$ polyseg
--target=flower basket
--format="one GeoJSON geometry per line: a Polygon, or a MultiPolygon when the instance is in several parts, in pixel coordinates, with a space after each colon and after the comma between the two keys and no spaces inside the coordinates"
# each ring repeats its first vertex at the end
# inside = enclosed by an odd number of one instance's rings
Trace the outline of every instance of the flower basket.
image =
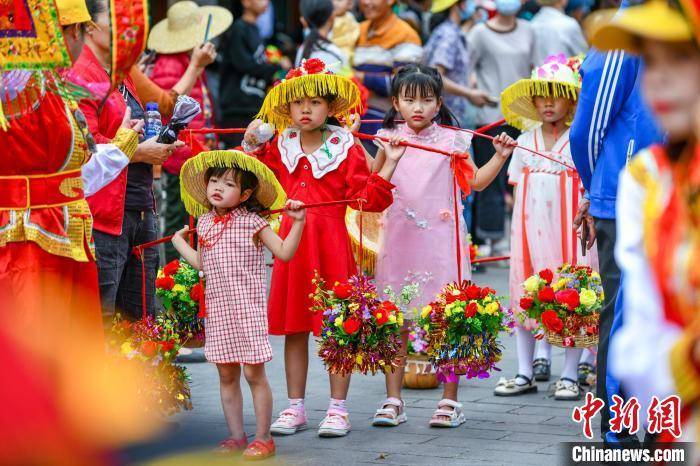
{"type": "Polygon", "coordinates": [[[438,380],[444,382],[456,382],[461,375],[470,378],[488,378],[492,370],[498,370],[496,364],[502,357],[502,347],[496,338],[501,331],[509,331],[512,327],[512,319],[502,307],[492,288],[481,288],[467,281],[461,283],[450,283],[442,289],[435,302],[423,308],[418,323],[427,333],[428,339],[427,353],[431,363],[436,369],[438,380]]]}
{"type": "Polygon", "coordinates": [[[587,348],[597,344],[599,315],[604,301],[604,295],[600,275],[589,267],[564,264],[554,274],[550,269],[545,269],[530,277],[523,283],[524,293],[520,300],[520,309],[517,314],[521,323],[534,319],[539,326],[533,331],[544,334],[548,342],[556,346],[565,347],[587,348]]]}
{"type": "Polygon", "coordinates": [[[173,260],[160,269],[156,281],[156,296],[159,297],[165,310],[164,315],[173,323],[175,332],[179,335],[184,347],[197,348],[204,346],[204,319],[200,317],[200,300],[204,300],[204,290],[199,281],[199,272],[184,261],[173,260]]]}
{"type": "Polygon", "coordinates": [[[346,283],[337,283],[328,290],[323,279],[317,274],[313,281],[316,288],[313,299],[312,311],[322,314],[322,326],[319,341],[319,355],[323,360],[329,372],[344,375],[356,372],[365,374],[395,370],[397,366],[397,356],[401,346],[400,329],[403,324],[403,312],[391,301],[379,301],[376,288],[367,276],[361,275],[352,276],[346,283]]]}
{"type": "Polygon", "coordinates": [[[180,336],[176,333],[174,323],[163,316],[155,319],[151,316],[133,323],[123,319],[118,315],[114,320],[108,339],[108,352],[125,360],[127,364],[135,366],[144,378],[136,395],[139,399],[139,404],[147,411],[155,411],[159,414],[166,415],[174,414],[182,410],[192,410],[188,373],[184,367],[174,364],[175,359],[181,346],[180,336]]]}
{"type": "Polygon", "coordinates": [[[408,356],[407,362],[405,368],[403,383],[403,388],[414,389],[433,389],[438,387],[440,383],[435,372],[430,363],[427,354],[414,354],[408,356]]]}

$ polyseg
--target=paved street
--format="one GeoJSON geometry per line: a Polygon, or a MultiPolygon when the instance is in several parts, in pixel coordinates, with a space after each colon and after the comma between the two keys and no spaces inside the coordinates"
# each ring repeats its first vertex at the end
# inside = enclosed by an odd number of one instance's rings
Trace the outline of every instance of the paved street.
{"type": "MultiPolygon", "coordinates": [[[[583,441],[580,427],[571,421],[571,410],[574,403],[553,400],[553,384],[563,363],[563,350],[554,349],[552,382],[540,383],[538,393],[511,398],[497,398],[492,395],[493,386],[500,375],[513,376],[516,370],[515,337],[503,336],[504,358],[501,364],[502,371],[485,380],[462,381],[458,397],[464,404],[467,422],[457,429],[430,429],[428,421],[441,395],[441,390],[404,390],[404,398],[409,421],[397,428],[379,428],[370,426],[370,419],[385,395],[383,376],[355,376],[352,382],[348,402],[353,430],[347,437],[339,439],[320,439],[312,428],[292,437],[276,437],[277,457],[262,464],[311,465],[392,464],[419,465],[524,464],[555,465],[564,463],[560,442],[583,441]]],[[[129,448],[124,454],[129,463],[159,465],[232,464],[231,458],[221,458],[208,452],[228,435],[218,396],[218,384],[215,366],[205,363],[187,364],[192,378],[193,411],[179,414],[173,418],[179,425],[147,443],[129,448]]],[[[307,402],[310,425],[315,427],[322,418],[328,403],[328,381],[320,359],[314,357],[310,366],[307,402]]],[[[267,366],[275,401],[274,414],[284,408],[287,401],[285,387],[281,337],[272,337],[275,359],[267,366]]],[[[494,286],[501,294],[507,294],[507,269],[491,267],[486,273],[474,275],[477,284],[494,286]]],[[[255,431],[252,404],[244,382],[246,430],[251,433],[255,431]]]]}

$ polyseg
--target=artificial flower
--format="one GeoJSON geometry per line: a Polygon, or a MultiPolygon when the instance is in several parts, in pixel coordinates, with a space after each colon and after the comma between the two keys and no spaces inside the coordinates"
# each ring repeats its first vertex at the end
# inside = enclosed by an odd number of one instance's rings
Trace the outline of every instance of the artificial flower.
{"type": "Polygon", "coordinates": [[[352,335],[358,332],[360,328],[360,321],[353,317],[349,317],[351,318],[346,319],[344,323],[343,324],[343,329],[347,334],[352,335]]]}
{"type": "Polygon", "coordinates": [[[319,59],[315,58],[309,58],[304,61],[302,65],[308,74],[314,74],[323,72],[325,69],[325,65],[323,61],[319,59]]]}
{"type": "Polygon", "coordinates": [[[172,291],[175,293],[179,293],[185,291],[186,291],[186,287],[183,285],[178,283],[173,286],[172,291]]]}
{"type": "Polygon", "coordinates": [[[175,280],[170,276],[164,276],[164,277],[157,279],[155,283],[156,288],[160,288],[166,290],[172,290],[175,285],[175,280]]]}
{"type": "Polygon", "coordinates": [[[546,286],[539,291],[537,296],[538,298],[541,302],[547,302],[545,303],[553,302],[555,298],[555,294],[553,289],[551,287],[547,286],[546,286]]]}
{"type": "MultiPolygon", "coordinates": [[[[389,316],[387,312],[381,308],[380,308],[372,314],[375,317],[377,325],[381,326],[387,323],[389,319],[389,316]]],[[[351,333],[355,333],[353,332],[348,332],[351,333]]]]}
{"type": "Polygon", "coordinates": [[[544,327],[548,330],[552,332],[556,333],[560,332],[563,328],[563,322],[558,316],[555,311],[547,310],[542,313],[541,317],[541,321],[544,327]]]}
{"type": "Polygon", "coordinates": [[[421,317],[424,318],[428,316],[431,312],[432,311],[432,307],[429,305],[427,305],[423,307],[421,313],[421,317]]]}
{"type": "Polygon", "coordinates": [[[589,308],[596,304],[597,300],[597,295],[593,290],[587,289],[583,289],[580,293],[580,302],[584,307],[589,308]]]}
{"type": "Polygon", "coordinates": [[[176,259],[166,264],[163,268],[163,274],[169,276],[174,275],[178,270],[180,266],[179,260],[176,259]]]}
{"type": "Polygon", "coordinates": [[[535,292],[539,289],[541,281],[540,277],[536,275],[534,275],[526,279],[523,285],[526,291],[531,292],[535,292]]]}
{"type": "Polygon", "coordinates": [[[352,293],[353,289],[351,285],[347,283],[338,283],[333,287],[333,291],[336,297],[340,299],[346,299],[350,297],[352,293]]]}
{"type": "Polygon", "coordinates": [[[472,317],[476,315],[478,311],[478,306],[476,302],[473,301],[468,303],[465,309],[465,317],[469,318],[472,317]]]}
{"type": "Polygon", "coordinates": [[[554,274],[552,270],[548,269],[543,270],[539,272],[539,277],[543,279],[546,283],[547,285],[551,284],[552,281],[554,277],[554,274]]]}
{"type": "Polygon", "coordinates": [[[559,291],[555,293],[555,299],[557,303],[565,305],[569,311],[573,312],[580,304],[579,293],[574,289],[564,289],[566,290],[559,291]]]}
{"type": "Polygon", "coordinates": [[[519,303],[520,307],[524,310],[529,310],[533,305],[534,301],[532,298],[528,297],[522,297],[519,303]]]}
{"type": "Polygon", "coordinates": [[[491,294],[495,294],[495,290],[489,287],[485,287],[481,289],[481,291],[480,298],[485,299],[487,299],[491,294]]]}
{"type": "Polygon", "coordinates": [[[203,292],[204,290],[200,283],[197,283],[191,288],[190,293],[190,297],[193,301],[198,302],[203,296],[203,292]]]}
{"type": "Polygon", "coordinates": [[[300,69],[292,68],[294,69],[290,69],[286,75],[286,79],[290,79],[302,76],[304,74],[303,73],[300,69]]]}
{"type": "Polygon", "coordinates": [[[158,351],[159,344],[156,342],[151,340],[147,340],[142,342],[140,346],[140,352],[146,357],[150,358],[156,355],[158,351]]]}
{"type": "Polygon", "coordinates": [[[334,325],[337,327],[342,327],[343,325],[343,318],[341,317],[337,317],[334,321],[334,325]]]}
{"type": "Polygon", "coordinates": [[[481,296],[481,288],[475,285],[472,285],[467,287],[465,291],[466,297],[469,300],[475,300],[480,298],[481,296]]]}

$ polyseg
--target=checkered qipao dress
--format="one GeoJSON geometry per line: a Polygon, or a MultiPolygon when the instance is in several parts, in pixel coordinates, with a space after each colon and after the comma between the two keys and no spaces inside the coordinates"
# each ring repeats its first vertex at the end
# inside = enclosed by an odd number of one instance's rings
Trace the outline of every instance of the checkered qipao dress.
{"type": "Polygon", "coordinates": [[[212,245],[199,244],[202,266],[206,280],[205,299],[207,314],[205,325],[205,355],[208,361],[216,363],[231,363],[256,364],[272,360],[272,352],[268,336],[268,328],[266,294],[266,273],[263,246],[254,244],[254,236],[269,224],[262,218],[242,207],[232,210],[230,221],[215,223],[216,214],[212,211],[200,217],[197,227],[198,236],[212,245]],[[219,239],[206,241],[220,234],[219,239]]]}

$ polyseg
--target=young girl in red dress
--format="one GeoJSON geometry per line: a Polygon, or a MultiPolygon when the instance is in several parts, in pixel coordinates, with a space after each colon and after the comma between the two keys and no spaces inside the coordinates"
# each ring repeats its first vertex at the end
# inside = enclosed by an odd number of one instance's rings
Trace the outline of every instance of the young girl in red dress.
{"type": "Polygon", "coordinates": [[[265,363],[273,358],[268,336],[266,313],[266,273],[263,244],[281,260],[288,260],[295,255],[304,226],[305,213],[299,201],[287,201],[285,214],[292,224],[285,240],[281,240],[258,213],[263,209],[279,207],[284,203],[284,192],[270,170],[256,159],[238,151],[213,151],[202,153],[186,162],[181,171],[182,197],[189,214],[199,217],[197,228],[199,246],[195,251],[185,239],[186,227],[176,233],[172,242],[179,253],[206,278],[205,297],[207,317],[205,327],[205,355],[208,361],[215,363],[219,374],[222,405],[231,436],[221,443],[219,451],[227,453],[245,449],[243,454],[245,459],[261,459],[275,454],[275,446],[270,434],[272,395],[265,371],[265,363]],[[242,397],[240,382],[241,371],[250,386],[257,422],[256,439],[248,445],[243,428],[242,397]]]}
{"type": "MultiPolygon", "coordinates": [[[[392,202],[392,185],[389,181],[404,150],[396,140],[382,144],[388,160],[378,173],[370,174],[363,150],[348,129],[327,123],[332,116],[350,122],[350,111],[360,104],[359,90],[351,80],[328,73],[322,60],[308,59],[299,68],[291,70],[285,79],[268,93],[258,116],[276,127],[280,132],[272,141],[261,144],[256,135],[261,120],[252,121],[244,138],[244,149],[252,152],[271,168],[289,196],[308,204],[321,202],[363,198],[362,210],[375,212],[384,211],[392,202]]],[[[312,280],[316,270],[327,283],[343,282],[358,272],[345,224],[346,204],[317,207],[308,212],[306,227],[296,256],[287,263],[275,259],[269,304],[269,330],[272,335],[285,335],[285,362],[289,405],[272,425],[272,434],[291,435],[308,426],[304,403],[308,364],[308,338],[311,331],[318,333],[321,321],[311,313],[312,280]]],[[[350,429],[346,400],[351,377],[330,374],[331,399],[327,414],[319,426],[319,435],[328,437],[345,436],[350,429]]],[[[280,236],[286,237],[293,222],[286,216],[281,223],[280,236]]],[[[351,202],[350,207],[360,209],[358,202],[351,202]]]]}

